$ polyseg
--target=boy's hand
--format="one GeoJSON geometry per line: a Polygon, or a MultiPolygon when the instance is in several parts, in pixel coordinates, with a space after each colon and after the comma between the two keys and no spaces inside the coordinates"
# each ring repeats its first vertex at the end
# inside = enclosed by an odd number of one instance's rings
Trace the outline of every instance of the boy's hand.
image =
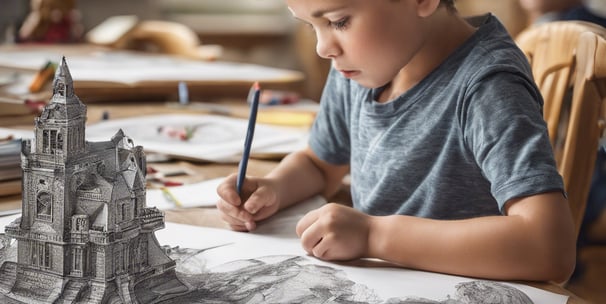
{"type": "Polygon", "coordinates": [[[330,203],[305,215],[298,223],[296,229],[297,234],[301,239],[302,246],[308,253],[318,258],[325,260],[350,260],[368,256],[368,241],[370,229],[370,224],[372,217],[349,207],[333,203],[330,203]]]}
{"type": "Polygon", "coordinates": [[[267,179],[247,177],[244,180],[241,196],[239,196],[236,190],[236,184],[237,174],[232,174],[226,178],[224,182],[218,186],[217,191],[220,199],[217,203],[217,207],[221,213],[222,219],[230,225],[231,229],[238,231],[253,231],[256,227],[256,222],[264,219],[276,213],[279,209],[279,203],[275,192],[267,179]]]}

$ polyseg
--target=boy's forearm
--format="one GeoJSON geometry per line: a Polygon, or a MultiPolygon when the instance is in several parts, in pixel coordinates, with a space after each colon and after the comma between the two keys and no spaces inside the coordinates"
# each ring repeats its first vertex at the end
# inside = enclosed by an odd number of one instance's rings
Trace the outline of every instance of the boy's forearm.
{"type": "Polygon", "coordinates": [[[543,222],[535,222],[519,215],[485,217],[463,220],[443,221],[395,215],[397,216],[374,217],[370,234],[369,256],[383,259],[410,268],[492,279],[512,280],[562,281],[566,280],[574,267],[575,248],[574,237],[565,218],[560,220],[558,214],[543,222]]]}
{"type": "Polygon", "coordinates": [[[314,162],[309,150],[305,150],[290,154],[284,158],[276,168],[269,173],[266,177],[272,180],[278,193],[281,209],[316,195],[320,194],[325,196],[329,196],[337,190],[341,182],[343,175],[338,174],[336,175],[328,173],[314,162]]]}

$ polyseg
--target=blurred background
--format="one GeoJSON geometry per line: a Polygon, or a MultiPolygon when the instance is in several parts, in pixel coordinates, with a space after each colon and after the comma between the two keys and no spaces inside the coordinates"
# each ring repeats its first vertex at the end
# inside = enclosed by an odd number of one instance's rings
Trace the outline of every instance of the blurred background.
{"type": "MultiPolygon", "coordinates": [[[[282,0],[52,0],[0,0],[0,45],[25,44],[99,43],[117,47],[169,52],[175,50],[191,57],[196,55],[179,49],[178,43],[174,45],[155,46],[127,43],[123,39],[135,25],[147,21],[161,21],[161,23],[151,23],[143,30],[154,34],[173,31],[186,48],[197,45],[210,47],[199,58],[226,61],[253,63],[265,66],[302,71],[305,77],[298,89],[301,96],[315,101],[319,100],[330,63],[315,56],[315,34],[306,26],[294,20],[282,0]],[[128,16],[131,18],[113,22],[111,27],[102,29],[104,35],[91,35],[92,29],[98,29],[109,17],[128,16]]],[[[606,25],[606,0],[457,0],[456,5],[461,15],[468,16],[491,12],[499,18],[513,37],[532,24],[554,20],[579,19],[606,25]]],[[[593,303],[606,303],[606,292],[603,287],[606,279],[606,213],[601,209],[593,209],[596,223],[589,232],[594,243],[599,244],[598,248],[578,252],[580,262],[575,275],[567,288],[593,303]]],[[[605,182],[600,186],[604,194],[605,182]]],[[[170,40],[169,45],[177,40],[170,40]]]]}
{"type": "MultiPolygon", "coordinates": [[[[43,6],[45,2],[56,2],[55,7],[64,7],[73,6],[72,27],[77,27],[74,40],[81,39],[84,34],[110,17],[118,15],[135,15],[141,20],[162,20],[180,23],[188,27],[198,35],[202,44],[216,44],[222,47],[221,60],[249,62],[281,68],[296,69],[304,72],[307,76],[302,91],[307,98],[318,100],[328,64],[315,55],[315,37],[311,31],[291,18],[283,0],[132,0],[128,1],[114,0],[35,0],[31,1],[19,0],[2,0],[3,8],[0,12],[0,42],[11,43],[23,41],[26,37],[20,37],[19,32],[34,6],[43,6]]],[[[463,15],[473,15],[490,11],[499,17],[514,36],[529,24],[529,19],[517,0],[457,0],[457,7],[463,15]]]]}

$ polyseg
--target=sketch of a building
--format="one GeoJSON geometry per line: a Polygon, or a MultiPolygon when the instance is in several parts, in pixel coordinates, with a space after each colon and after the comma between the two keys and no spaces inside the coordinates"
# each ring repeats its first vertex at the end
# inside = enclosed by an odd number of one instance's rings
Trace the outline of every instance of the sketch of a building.
{"type": "Polygon", "coordinates": [[[8,297],[28,303],[150,303],[188,292],[188,288],[176,277],[174,261],[169,258],[157,241],[154,231],[164,228],[164,215],[157,209],[146,206],[145,157],[142,146],[137,146],[120,130],[107,142],[89,142],[85,140],[86,107],[74,93],[73,82],[64,57],[55,75],[52,99],[35,122],[35,139],[23,141],[21,163],[23,172],[22,201],[22,216],[5,228],[6,234],[17,240],[17,262],[5,262],[0,269],[0,290],[5,290],[8,297]]]}

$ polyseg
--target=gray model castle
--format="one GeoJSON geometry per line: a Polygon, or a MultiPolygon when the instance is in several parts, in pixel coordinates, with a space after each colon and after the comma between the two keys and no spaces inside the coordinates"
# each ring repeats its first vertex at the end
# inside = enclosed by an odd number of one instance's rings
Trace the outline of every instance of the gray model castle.
{"type": "Polygon", "coordinates": [[[86,142],[85,137],[86,107],[74,93],[71,76],[64,57],[55,74],[53,96],[40,117],[35,119],[35,140],[23,140],[22,153],[23,184],[22,189],[22,216],[6,227],[6,234],[17,240],[17,262],[5,262],[0,268],[0,291],[10,298],[27,303],[143,303],[156,302],[185,293],[189,290],[175,275],[175,262],[168,257],[156,239],[154,231],[164,228],[164,216],[158,209],[146,207],[145,157],[142,147],[136,145],[120,130],[107,142],[86,142]]]}

